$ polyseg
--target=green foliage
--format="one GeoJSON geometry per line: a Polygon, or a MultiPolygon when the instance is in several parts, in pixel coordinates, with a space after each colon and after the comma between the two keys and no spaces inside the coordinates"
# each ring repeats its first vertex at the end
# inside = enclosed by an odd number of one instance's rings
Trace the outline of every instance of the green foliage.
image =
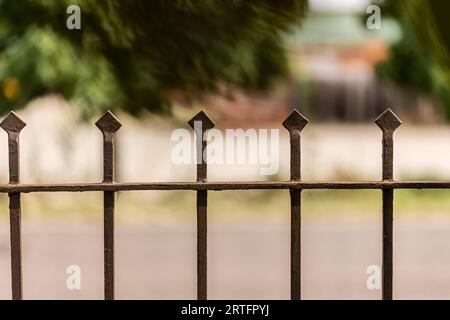
{"type": "Polygon", "coordinates": [[[391,51],[391,58],[386,62],[380,64],[377,70],[380,75],[393,79],[399,84],[410,89],[426,92],[433,92],[436,88],[437,84],[437,80],[435,76],[434,71],[438,66],[435,58],[432,52],[426,47],[421,45],[413,31],[408,25],[402,26],[403,32],[403,36],[401,41],[392,46],[391,51]]]}
{"type": "Polygon", "coordinates": [[[412,0],[408,1],[385,1],[382,7],[382,16],[393,16],[400,22],[403,35],[401,40],[392,46],[390,59],[377,66],[377,72],[380,78],[393,81],[402,87],[434,96],[440,99],[445,113],[450,120],[450,65],[449,61],[450,41],[442,36],[449,21],[443,13],[448,11],[450,2],[437,0],[426,1],[422,0],[412,0]]]}
{"type": "Polygon", "coordinates": [[[84,114],[93,114],[104,108],[122,109],[134,114],[147,110],[154,112],[169,112],[172,94],[180,94],[186,97],[199,99],[206,93],[219,91],[222,86],[231,86],[251,90],[263,90],[270,86],[276,79],[287,75],[288,69],[281,34],[299,21],[306,7],[306,0],[151,0],[82,0],[76,1],[24,0],[18,1],[0,0],[0,81],[3,85],[3,93],[0,97],[0,111],[22,106],[32,98],[47,92],[57,92],[81,105],[84,114]],[[81,7],[81,30],[67,30],[66,25],[66,7],[72,3],[81,7]]]}

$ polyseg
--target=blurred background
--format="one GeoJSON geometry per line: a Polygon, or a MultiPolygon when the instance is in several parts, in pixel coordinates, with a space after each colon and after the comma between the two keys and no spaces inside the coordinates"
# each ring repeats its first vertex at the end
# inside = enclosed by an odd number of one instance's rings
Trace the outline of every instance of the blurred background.
{"type": "MultiPolygon", "coordinates": [[[[450,81],[448,1],[404,0],[400,1],[338,0],[217,1],[213,0],[138,1],[124,0],[94,1],[0,0],[0,111],[4,116],[12,109],[28,124],[21,134],[21,179],[22,183],[97,182],[102,178],[102,137],[94,123],[106,109],[112,110],[123,125],[117,135],[117,181],[195,181],[196,165],[175,165],[171,160],[171,134],[175,128],[188,128],[187,121],[200,110],[205,110],[220,128],[280,128],[279,173],[261,177],[258,165],[209,165],[208,180],[289,180],[289,139],[281,123],[295,107],[311,121],[302,133],[302,174],[304,180],[381,180],[381,132],[372,121],[389,106],[404,122],[395,134],[394,175],[397,180],[450,180],[450,81]],[[75,3],[80,9],[80,29],[67,28],[74,12],[66,9],[75,3]]],[[[285,191],[209,192],[208,286],[210,299],[289,299],[289,193],[285,191]]],[[[191,191],[119,192],[116,207],[116,296],[120,299],[193,299],[195,295],[195,193],[191,191]]],[[[24,291],[25,299],[102,299],[103,279],[102,193],[26,194],[22,195],[24,291]],[[66,289],[67,266],[81,266],[81,290],[66,289]]],[[[304,191],[302,206],[302,290],[304,299],[379,299],[382,291],[367,289],[367,267],[381,264],[381,191],[304,191]]],[[[394,258],[394,297],[400,299],[450,299],[450,198],[447,191],[395,191],[394,258]]],[[[10,265],[8,195],[0,195],[0,299],[10,299],[10,265]]],[[[7,134],[0,133],[0,183],[8,184],[7,134]]]]}

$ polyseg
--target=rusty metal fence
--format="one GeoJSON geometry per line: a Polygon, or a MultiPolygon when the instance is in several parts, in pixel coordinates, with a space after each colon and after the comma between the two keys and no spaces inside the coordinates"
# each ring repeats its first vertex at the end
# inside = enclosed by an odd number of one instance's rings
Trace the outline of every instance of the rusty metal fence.
{"type": "Polygon", "coordinates": [[[104,299],[114,300],[114,227],[115,193],[119,191],[154,190],[191,190],[197,192],[197,231],[197,299],[207,300],[207,191],[266,189],[285,189],[290,191],[291,214],[290,243],[290,287],[292,300],[301,300],[301,190],[322,189],[376,189],[382,191],[382,300],[389,300],[393,299],[393,195],[394,189],[450,189],[450,182],[426,181],[416,181],[402,182],[393,180],[393,133],[402,123],[391,110],[387,109],[375,122],[382,131],[382,180],[362,182],[306,182],[301,180],[301,132],[308,122],[297,110],[293,111],[283,123],[290,136],[290,180],[281,182],[207,182],[207,161],[203,155],[207,145],[203,137],[205,132],[214,127],[213,121],[202,111],[188,122],[193,129],[197,120],[201,125],[196,135],[196,148],[201,160],[197,165],[197,182],[170,182],[124,183],[114,182],[114,137],[121,124],[111,112],[107,112],[95,123],[103,135],[103,183],[35,184],[21,184],[19,177],[19,140],[20,132],[26,125],[14,112],[10,112],[3,120],[0,125],[8,134],[9,166],[9,184],[0,185],[0,192],[9,194],[12,299],[17,300],[23,299],[21,240],[21,193],[44,192],[104,192],[104,299]]]}

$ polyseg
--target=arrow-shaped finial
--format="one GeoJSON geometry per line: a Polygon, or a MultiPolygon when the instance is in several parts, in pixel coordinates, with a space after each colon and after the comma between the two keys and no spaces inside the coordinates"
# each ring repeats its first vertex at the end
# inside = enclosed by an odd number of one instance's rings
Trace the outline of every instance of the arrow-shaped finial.
{"type": "Polygon", "coordinates": [[[19,133],[26,125],[26,123],[20,119],[14,111],[12,111],[0,122],[0,127],[10,134],[10,132],[19,133]]]}
{"type": "Polygon", "coordinates": [[[194,129],[196,128],[195,123],[200,121],[202,130],[206,130],[211,129],[215,127],[215,124],[211,119],[204,111],[201,111],[195,115],[192,119],[188,121],[188,124],[194,129]]]}
{"type": "Polygon", "coordinates": [[[393,113],[391,109],[388,108],[388,109],[381,114],[375,121],[375,122],[379,127],[380,129],[394,132],[402,123],[400,119],[393,113]]]}
{"type": "Polygon", "coordinates": [[[295,129],[301,131],[307,125],[309,121],[296,109],[294,109],[283,123],[283,125],[286,129],[291,130],[295,129]]]}
{"type": "Polygon", "coordinates": [[[106,111],[104,115],[95,123],[98,128],[103,132],[114,133],[118,131],[121,126],[121,124],[115,116],[108,110],[109,111],[106,111]]]}

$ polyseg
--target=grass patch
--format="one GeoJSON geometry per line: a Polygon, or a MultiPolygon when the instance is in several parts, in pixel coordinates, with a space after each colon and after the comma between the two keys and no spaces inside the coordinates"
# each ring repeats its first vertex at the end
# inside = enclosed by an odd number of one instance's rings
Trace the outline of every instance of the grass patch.
{"type": "MultiPolygon", "coordinates": [[[[195,218],[196,194],[192,191],[141,191],[119,193],[116,201],[117,219],[132,222],[149,220],[147,222],[169,222],[167,223],[190,221],[195,218]]],[[[245,191],[212,191],[208,193],[208,202],[209,214],[220,219],[235,220],[248,217],[273,218],[289,213],[290,207],[289,192],[285,190],[247,190],[245,191]]],[[[55,219],[72,219],[82,221],[102,221],[103,213],[103,197],[101,192],[84,193],[24,194],[22,198],[22,210],[24,218],[45,221],[55,219]]],[[[381,212],[381,190],[306,190],[302,192],[302,209],[304,213],[316,217],[347,215],[354,215],[363,216],[367,213],[381,212]]],[[[394,209],[396,214],[450,214],[450,191],[444,190],[396,190],[394,198],[394,209]]],[[[8,196],[1,194],[0,199],[0,219],[8,221],[8,196]]]]}

